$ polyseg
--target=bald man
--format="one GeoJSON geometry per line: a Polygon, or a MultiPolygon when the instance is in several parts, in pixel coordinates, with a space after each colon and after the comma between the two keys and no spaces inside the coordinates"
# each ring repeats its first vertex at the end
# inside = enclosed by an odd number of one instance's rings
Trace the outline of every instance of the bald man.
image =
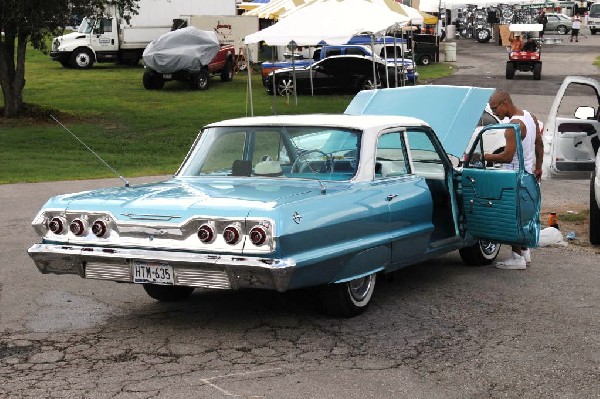
{"type": "MultiPolygon", "coordinates": [[[[511,123],[520,125],[521,137],[525,170],[529,173],[534,174],[539,183],[541,179],[544,150],[540,125],[536,117],[528,111],[520,109],[514,105],[509,93],[503,90],[496,90],[489,100],[489,104],[493,113],[501,119],[508,118],[511,123]]],[[[485,154],[485,160],[496,163],[504,163],[503,168],[518,169],[519,163],[514,128],[507,128],[504,134],[506,142],[503,152],[496,154],[485,154]]],[[[496,262],[495,267],[505,269],[525,269],[531,262],[530,249],[518,246],[512,246],[512,256],[508,260],[496,262]]]]}

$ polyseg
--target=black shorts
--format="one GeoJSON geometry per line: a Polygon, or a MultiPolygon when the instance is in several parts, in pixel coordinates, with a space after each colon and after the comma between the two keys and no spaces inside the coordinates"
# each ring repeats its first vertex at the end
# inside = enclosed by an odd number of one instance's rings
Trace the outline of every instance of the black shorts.
{"type": "Polygon", "coordinates": [[[571,35],[574,36],[578,36],[579,30],[580,29],[572,29],[572,31],[571,35]]]}

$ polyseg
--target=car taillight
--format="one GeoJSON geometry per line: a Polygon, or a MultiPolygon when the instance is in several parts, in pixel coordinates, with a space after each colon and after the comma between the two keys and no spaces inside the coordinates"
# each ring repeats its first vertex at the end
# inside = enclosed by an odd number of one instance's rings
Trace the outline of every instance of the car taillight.
{"type": "Polygon", "coordinates": [[[82,236],[86,233],[87,227],[87,223],[84,221],[80,219],[74,219],[71,223],[69,227],[70,231],[76,236],[82,236]]]}
{"type": "Polygon", "coordinates": [[[52,233],[57,234],[62,234],[64,231],[67,222],[65,218],[61,217],[54,217],[49,221],[48,226],[48,228],[52,233]]]}
{"type": "Polygon", "coordinates": [[[259,246],[265,243],[267,239],[267,232],[265,227],[261,225],[257,225],[259,226],[254,226],[250,231],[249,233],[250,239],[253,244],[257,246],[259,246]]]}
{"type": "Polygon", "coordinates": [[[223,232],[223,237],[226,243],[232,245],[236,244],[239,241],[240,237],[240,231],[238,227],[233,225],[230,225],[225,228],[223,232]]]}
{"type": "Polygon", "coordinates": [[[209,224],[204,224],[199,227],[197,234],[201,242],[206,243],[210,243],[214,240],[215,236],[215,232],[213,227],[209,224]]]}
{"type": "Polygon", "coordinates": [[[102,220],[98,219],[92,225],[92,233],[96,236],[100,238],[105,236],[107,233],[107,227],[106,223],[102,220]]]}

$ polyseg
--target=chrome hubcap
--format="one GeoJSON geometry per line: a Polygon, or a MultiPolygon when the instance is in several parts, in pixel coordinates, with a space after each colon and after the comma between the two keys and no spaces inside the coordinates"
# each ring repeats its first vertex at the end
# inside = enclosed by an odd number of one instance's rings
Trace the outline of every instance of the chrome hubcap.
{"type": "Polygon", "coordinates": [[[480,240],[480,244],[482,251],[486,256],[490,256],[499,250],[498,249],[499,245],[497,243],[488,241],[480,240]]]}
{"type": "Polygon", "coordinates": [[[373,274],[365,277],[350,281],[348,284],[349,293],[356,302],[360,302],[367,298],[371,289],[373,282],[373,274]]]}

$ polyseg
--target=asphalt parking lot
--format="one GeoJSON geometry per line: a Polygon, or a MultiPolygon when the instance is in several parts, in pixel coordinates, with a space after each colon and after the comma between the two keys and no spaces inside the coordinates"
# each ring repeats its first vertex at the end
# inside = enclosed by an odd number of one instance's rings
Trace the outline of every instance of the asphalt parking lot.
{"type": "MultiPolygon", "coordinates": [[[[525,271],[498,270],[492,267],[473,268],[464,266],[457,254],[447,255],[394,274],[380,284],[368,312],[354,319],[331,319],[320,314],[311,291],[280,293],[257,291],[197,291],[188,303],[160,304],[147,297],[141,287],[65,276],[41,275],[25,252],[38,239],[29,225],[36,212],[50,195],[121,184],[117,179],[88,181],[0,185],[0,220],[4,226],[0,233],[0,398],[229,398],[600,398],[600,294],[599,251],[574,245],[533,250],[533,265],[525,271]]],[[[504,77],[505,50],[500,46],[463,40],[458,43],[457,63],[449,64],[457,73],[434,83],[505,88],[514,95],[515,101],[544,120],[564,73],[597,76],[597,68],[590,63],[600,52],[600,36],[587,35],[578,42],[544,46],[544,72],[540,82],[527,75],[508,82],[504,77]]],[[[544,207],[564,206],[583,210],[588,204],[588,181],[546,180],[542,185],[544,207]]],[[[132,179],[132,183],[157,180],[153,178],[132,179]]]]}

